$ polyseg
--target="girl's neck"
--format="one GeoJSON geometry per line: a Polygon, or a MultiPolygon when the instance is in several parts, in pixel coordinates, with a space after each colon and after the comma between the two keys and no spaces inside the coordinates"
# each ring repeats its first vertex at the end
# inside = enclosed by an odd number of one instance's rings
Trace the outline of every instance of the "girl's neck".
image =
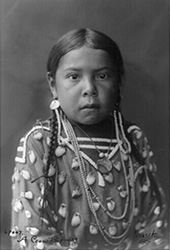
{"type": "Polygon", "coordinates": [[[72,125],[75,131],[77,136],[78,136],[83,133],[81,133],[80,129],[84,131],[84,132],[88,134],[88,136],[92,137],[107,138],[115,137],[115,132],[114,123],[112,119],[112,118],[107,117],[109,118],[107,118],[96,124],[88,125],[77,123],[71,122],[72,125]]]}

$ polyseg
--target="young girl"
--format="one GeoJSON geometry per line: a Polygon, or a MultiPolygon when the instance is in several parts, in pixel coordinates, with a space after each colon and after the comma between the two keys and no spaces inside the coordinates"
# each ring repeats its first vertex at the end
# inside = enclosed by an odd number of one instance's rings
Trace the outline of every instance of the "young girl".
{"type": "Polygon", "coordinates": [[[100,249],[104,250],[135,249],[166,249],[164,232],[167,224],[164,218],[165,210],[164,196],[161,188],[157,183],[155,176],[156,167],[152,159],[153,154],[143,133],[139,127],[124,120],[120,108],[121,93],[124,74],[124,67],[122,57],[119,49],[115,42],[102,33],[89,29],[80,29],[69,32],[65,35],[55,44],[50,53],[47,65],[47,77],[53,98],[51,105],[52,117],[44,122],[38,121],[35,125],[20,141],[16,158],[16,165],[13,176],[12,227],[10,234],[12,238],[13,249],[100,249]]]}

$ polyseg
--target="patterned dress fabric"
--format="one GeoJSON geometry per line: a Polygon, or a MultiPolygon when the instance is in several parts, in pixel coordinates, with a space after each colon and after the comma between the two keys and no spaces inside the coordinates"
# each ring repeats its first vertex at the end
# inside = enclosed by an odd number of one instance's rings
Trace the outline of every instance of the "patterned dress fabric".
{"type": "Polygon", "coordinates": [[[74,128],[85,169],[83,173],[75,152],[74,146],[68,138],[67,131],[62,127],[62,138],[65,143],[64,147],[58,146],[55,151],[54,164],[50,166],[47,179],[45,173],[50,141],[50,119],[44,122],[36,124],[20,141],[15,160],[16,164],[12,178],[13,199],[12,200],[12,227],[10,235],[12,239],[12,249],[23,249],[27,250],[40,249],[65,249],[69,250],[73,249],[77,249],[81,250],[86,249],[118,250],[123,249],[168,249],[166,239],[167,223],[165,219],[165,213],[166,209],[163,191],[156,179],[156,166],[153,161],[153,153],[144,134],[138,126],[134,125],[130,125],[126,132],[131,136],[133,143],[144,161],[143,166],[138,162],[132,153],[126,154],[122,153],[117,142],[116,138],[91,137],[91,139],[81,132],[74,128]],[[110,168],[109,173],[103,175],[96,169],[98,158],[98,154],[96,147],[102,152],[108,152],[110,168]]]}

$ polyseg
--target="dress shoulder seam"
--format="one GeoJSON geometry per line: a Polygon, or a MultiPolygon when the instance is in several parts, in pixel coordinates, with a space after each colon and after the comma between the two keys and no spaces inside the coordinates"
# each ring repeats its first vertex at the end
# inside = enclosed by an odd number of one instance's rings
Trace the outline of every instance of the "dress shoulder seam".
{"type": "Polygon", "coordinates": [[[37,131],[41,131],[42,129],[46,131],[50,131],[50,127],[49,126],[45,126],[42,124],[40,125],[36,125],[28,132],[27,132],[25,136],[20,139],[19,147],[17,149],[17,154],[18,152],[20,156],[17,155],[15,158],[15,162],[22,163],[26,163],[26,147],[29,136],[37,131]]]}

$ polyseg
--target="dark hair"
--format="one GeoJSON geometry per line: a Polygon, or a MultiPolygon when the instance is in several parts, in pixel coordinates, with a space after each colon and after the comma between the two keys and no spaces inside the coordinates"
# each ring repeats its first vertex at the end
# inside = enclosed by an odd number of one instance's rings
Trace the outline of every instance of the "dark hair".
{"type": "Polygon", "coordinates": [[[118,46],[117,45],[113,40],[103,33],[95,30],[89,29],[77,29],[69,32],[62,36],[51,49],[47,63],[47,71],[50,72],[52,77],[54,77],[61,58],[63,56],[72,50],[80,48],[83,46],[86,46],[93,49],[101,49],[105,51],[109,54],[111,59],[116,67],[118,76],[118,81],[121,82],[122,78],[123,76],[124,78],[124,68],[122,56],[118,46]]]}

